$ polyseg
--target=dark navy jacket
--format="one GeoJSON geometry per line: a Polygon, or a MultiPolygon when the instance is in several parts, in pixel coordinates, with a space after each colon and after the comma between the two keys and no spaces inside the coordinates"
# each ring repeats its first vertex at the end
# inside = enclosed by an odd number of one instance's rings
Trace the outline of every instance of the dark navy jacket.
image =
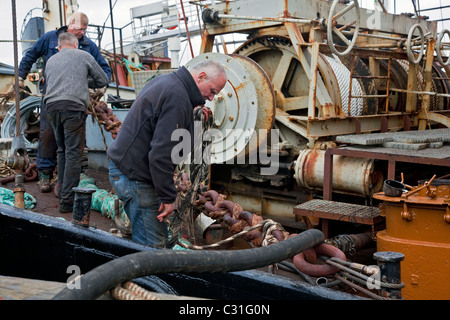
{"type": "MultiPolygon", "coordinates": [[[[108,149],[107,154],[121,172],[131,179],[153,184],[162,203],[173,203],[177,197],[173,179],[175,168],[177,164],[172,161],[172,152],[179,142],[170,140],[175,129],[183,129],[190,133],[191,143],[191,149],[193,148],[194,121],[193,110],[196,106],[203,105],[205,101],[198,87],[190,73],[184,66],[175,72],[158,76],[145,85],[132,105],[121,127],[118,135],[108,149]]],[[[191,150],[185,150],[188,154],[191,150]]]]}
{"type": "MultiPolygon", "coordinates": [[[[44,34],[25,54],[20,63],[18,71],[21,78],[26,79],[27,74],[29,73],[34,63],[41,57],[43,58],[44,68],[49,58],[58,52],[58,35],[67,31],[67,25],[56,30],[50,31],[44,34]]],[[[84,35],[80,41],[79,39],[79,49],[80,49],[89,53],[94,57],[97,62],[107,75],[109,82],[111,79],[111,70],[108,64],[101,55],[99,50],[95,43],[84,35]]]]}

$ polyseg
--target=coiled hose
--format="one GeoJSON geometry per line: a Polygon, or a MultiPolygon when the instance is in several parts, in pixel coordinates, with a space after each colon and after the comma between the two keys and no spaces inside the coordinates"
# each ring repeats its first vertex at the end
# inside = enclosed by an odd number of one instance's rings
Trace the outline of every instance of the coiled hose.
{"type": "MultiPolygon", "coordinates": [[[[23,136],[26,125],[29,116],[35,109],[40,107],[42,98],[34,96],[30,96],[20,101],[20,123],[21,133],[23,136]]],[[[16,109],[14,105],[13,105],[6,114],[4,119],[1,125],[1,138],[8,138],[12,137],[16,135],[16,109]]],[[[32,142],[27,140],[24,135],[25,145],[26,148],[37,148],[38,142],[32,142]]]]}
{"type": "Polygon", "coordinates": [[[65,288],[53,297],[54,300],[94,300],[107,291],[124,282],[132,279],[159,273],[215,273],[247,270],[265,266],[288,259],[305,250],[313,247],[323,242],[325,237],[321,231],[316,229],[310,229],[277,243],[263,247],[241,250],[185,251],[157,249],[130,254],[116,259],[99,266],[80,277],[80,289],[73,289],[65,288]]]}

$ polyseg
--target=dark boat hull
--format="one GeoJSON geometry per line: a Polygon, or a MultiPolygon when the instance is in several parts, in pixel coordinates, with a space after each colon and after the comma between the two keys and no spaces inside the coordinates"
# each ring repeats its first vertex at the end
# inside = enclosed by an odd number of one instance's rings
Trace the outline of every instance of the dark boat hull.
{"type": "MultiPolygon", "coordinates": [[[[0,275],[61,282],[65,283],[72,275],[73,271],[68,270],[68,266],[77,266],[83,274],[115,258],[141,251],[156,250],[112,235],[101,230],[76,226],[66,220],[50,217],[37,213],[0,204],[0,250],[2,254],[0,266],[0,275]]],[[[236,272],[189,274],[176,273],[152,275],[134,280],[146,288],[157,292],[216,299],[240,299],[248,300],[272,299],[279,300],[290,299],[337,300],[358,299],[355,296],[321,287],[311,285],[256,270],[249,270],[236,272]]]]}

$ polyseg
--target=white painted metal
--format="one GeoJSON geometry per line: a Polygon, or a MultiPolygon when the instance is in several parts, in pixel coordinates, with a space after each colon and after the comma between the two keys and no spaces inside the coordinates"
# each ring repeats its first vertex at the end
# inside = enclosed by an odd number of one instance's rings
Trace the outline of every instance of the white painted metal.
{"type": "Polygon", "coordinates": [[[224,163],[228,161],[232,161],[238,154],[244,150],[254,131],[257,118],[258,104],[257,92],[255,87],[248,72],[238,61],[227,55],[216,53],[205,53],[195,57],[186,64],[187,69],[188,68],[206,59],[212,59],[222,64],[226,71],[228,79],[227,83],[220,93],[215,97],[213,101],[207,101],[205,106],[211,109],[214,117],[214,123],[211,141],[211,163],[224,163]]]}
{"type": "Polygon", "coordinates": [[[425,46],[425,40],[424,31],[421,25],[419,24],[414,24],[409,31],[406,44],[406,49],[408,58],[410,62],[410,63],[415,64],[419,63],[422,59],[424,54],[425,46]],[[419,42],[420,46],[419,52],[417,57],[414,56],[413,50],[412,48],[415,44],[415,42],[419,42]],[[418,30],[419,34],[419,38],[416,40],[413,39],[414,33],[416,29],[418,30]]]}
{"type": "MultiPolygon", "coordinates": [[[[325,57],[330,64],[336,77],[338,81],[339,92],[341,93],[342,109],[343,112],[348,115],[349,89],[350,91],[350,72],[346,66],[342,64],[342,63],[337,56],[332,57],[326,56],[325,57]]],[[[350,116],[357,116],[362,115],[363,107],[363,98],[352,98],[350,102],[350,116]]],[[[352,96],[359,96],[364,95],[364,93],[359,82],[357,81],[352,81],[352,96]]]]}
{"type": "MultiPolygon", "coordinates": [[[[333,53],[339,56],[343,56],[348,54],[352,49],[356,42],[359,31],[360,21],[360,11],[359,7],[358,0],[353,0],[353,3],[348,6],[339,12],[335,16],[336,7],[340,0],[334,0],[329,13],[327,24],[327,34],[328,44],[330,48],[333,53]],[[350,19],[351,23],[349,23],[355,27],[351,41],[349,41],[335,25],[335,21],[337,23],[338,18],[343,16],[347,13],[349,13],[353,16],[350,19]],[[333,39],[333,34],[335,34],[344,42],[347,47],[344,51],[338,51],[335,46],[333,39]]],[[[346,25],[345,23],[342,24],[346,25]]]]}
{"type": "Polygon", "coordinates": [[[444,60],[442,54],[442,50],[444,50],[444,46],[446,46],[447,51],[447,53],[450,48],[448,43],[445,44],[441,42],[443,41],[445,35],[447,35],[450,39],[450,31],[447,29],[442,29],[438,36],[435,49],[438,60],[443,66],[447,66],[450,65],[450,54],[447,55],[447,59],[444,63],[444,60]]]}

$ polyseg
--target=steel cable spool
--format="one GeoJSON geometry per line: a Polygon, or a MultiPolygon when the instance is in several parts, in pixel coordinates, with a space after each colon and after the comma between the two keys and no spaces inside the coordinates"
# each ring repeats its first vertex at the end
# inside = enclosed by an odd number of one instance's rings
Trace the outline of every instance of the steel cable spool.
{"type": "MultiPolygon", "coordinates": [[[[30,96],[20,101],[20,122],[21,134],[24,135],[24,139],[26,148],[32,149],[37,148],[38,142],[33,142],[28,140],[24,134],[27,124],[28,119],[31,114],[35,109],[40,107],[42,98],[40,97],[30,96]]],[[[6,114],[1,126],[1,138],[8,138],[15,137],[16,129],[16,109],[13,105],[6,114]]]]}
{"type": "Polygon", "coordinates": [[[218,53],[206,53],[197,56],[185,64],[187,68],[206,59],[212,59],[222,64],[226,71],[228,79],[227,83],[220,93],[211,101],[207,101],[205,106],[211,109],[214,119],[212,128],[202,139],[211,139],[211,163],[225,163],[245,154],[249,151],[247,147],[249,142],[260,129],[270,129],[273,123],[274,113],[274,98],[269,81],[263,70],[254,62],[244,57],[226,55],[218,53]]]}
{"type": "MultiPolygon", "coordinates": [[[[325,55],[325,57],[330,64],[338,80],[338,86],[341,93],[342,107],[342,111],[347,115],[353,116],[357,116],[362,115],[363,107],[363,98],[354,98],[350,99],[350,115],[348,109],[349,98],[350,84],[350,72],[345,65],[341,62],[337,56],[333,55],[333,58],[325,55]]],[[[364,94],[360,84],[357,80],[352,83],[352,90],[351,92],[352,96],[360,96],[364,94]]]]}
{"type": "MultiPolygon", "coordinates": [[[[421,66],[417,66],[416,68],[417,84],[416,88],[412,90],[423,91],[426,85],[425,76],[425,69],[421,66]]],[[[445,110],[444,98],[434,95],[430,96],[430,101],[429,110],[432,111],[441,110],[445,110]]],[[[432,76],[435,77],[431,80],[431,91],[433,92],[444,93],[444,89],[441,84],[439,84],[438,80],[434,78],[436,78],[435,70],[433,70],[434,75],[432,76]]],[[[397,60],[406,73],[409,72],[409,60],[397,60]]],[[[420,108],[422,104],[422,97],[420,97],[416,103],[417,108],[420,108]]]]}
{"type": "MultiPolygon", "coordinates": [[[[309,93],[309,85],[308,72],[303,68],[289,38],[278,36],[264,36],[249,40],[238,48],[235,53],[245,56],[255,61],[267,74],[274,87],[277,107],[292,114],[301,115],[306,111],[307,106],[301,102],[309,93]],[[280,76],[278,70],[286,72],[280,76]]],[[[319,58],[318,67],[328,93],[334,105],[339,109],[346,114],[348,113],[348,104],[350,73],[349,69],[337,56],[329,57],[319,53],[319,58]]],[[[354,116],[371,113],[366,113],[363,106],[363,99],[359,98],[352,98],[350,115],[354,116]]],[[[352,95],[358,96],[366,93],[361,86],[360,81],[352,81],[352,95]]]]}

